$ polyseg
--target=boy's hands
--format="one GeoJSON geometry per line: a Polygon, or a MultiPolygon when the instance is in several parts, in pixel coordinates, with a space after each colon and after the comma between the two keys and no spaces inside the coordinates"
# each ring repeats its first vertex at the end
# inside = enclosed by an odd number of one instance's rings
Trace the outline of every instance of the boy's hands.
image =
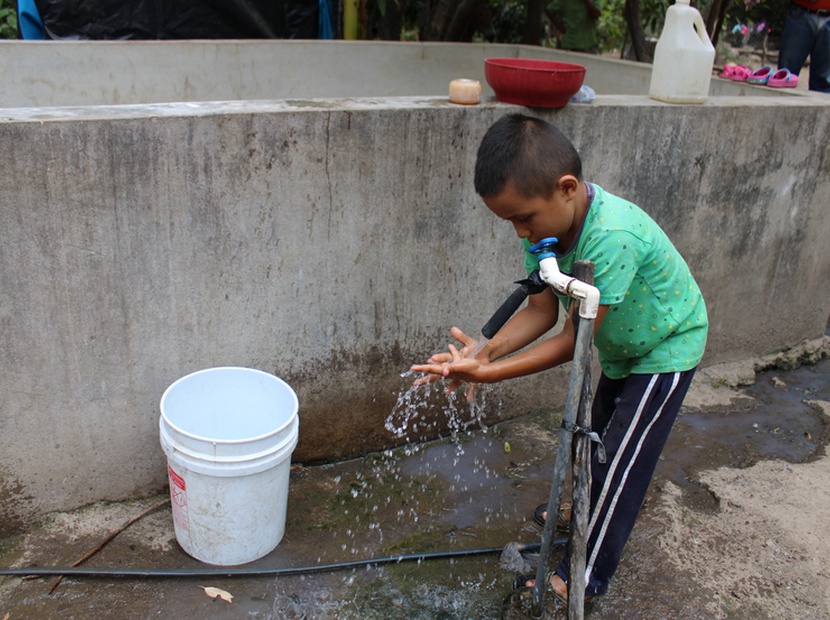
{"type": "Polygon", "coordinates": [[[476,382],[482,382],[481,369],[490,362],[487,353],[477,340],[456,327],[452,327],[451,332],[452,336],[462,345],[460,349],[451,343],[446,351],[432,356],[426,364],[412,366],[411,371],[426,373],[426,375],[416,380],[413,385],[424,385],[443,378],[450,378],[451,381],[447,388],[447,393],[454,391],[464,382],[470,383],[466,394],[468,401],[473,399],[476,382]]]}
{"type": "MultiPolygon", "coordinates": [[[[467,334],[457,327],[451,327],[451,334],[461,345],[460,353],[462,357],[470,357],[472,353],[475,349],[477,344],[479,344],[477,340],[467,334]]],[[[451,351],[434,354],[428,361],[428,364],[439,364],[453,361],[453,357],[451,351]]],[[[482,358],[487,358],[482,349],[475,357],[482,358]]],[[[454,348],[458,351],[459,348],[449,345],[450,348],[454,348]]],[[[413,365],[412,370],[417,369],[413,365]]]]}

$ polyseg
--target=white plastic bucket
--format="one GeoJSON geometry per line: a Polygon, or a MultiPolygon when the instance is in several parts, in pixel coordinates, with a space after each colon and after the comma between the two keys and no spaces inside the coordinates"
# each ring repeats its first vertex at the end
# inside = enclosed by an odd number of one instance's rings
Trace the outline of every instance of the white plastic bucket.
{"type": "Polygon", "coordinates": [[[292,388],[279,378],[259,370],[237,367],[221,367],[198,371],[176,381],[165,390],[160,402],[160,441],[167,458],[175,535],[180,545],[189,555],[203,562],[224,566],[247,563],[268,554],[278,545],[284,535],[290,468],[290,457],[297,442],[299,423],[297,398],[292,388]]]}

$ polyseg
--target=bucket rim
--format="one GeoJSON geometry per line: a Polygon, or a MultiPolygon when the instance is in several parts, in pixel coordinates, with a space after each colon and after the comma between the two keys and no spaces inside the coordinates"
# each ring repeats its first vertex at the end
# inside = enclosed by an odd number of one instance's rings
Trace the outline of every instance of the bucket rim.
{"type": "Polygon", "coordinates": [[[293,389],[287,382],[273,374],[258,369],[241,366],[218,366],[204,369],[187,374],[176,380],[165,389],[159,402],[160,416],[163,423],[179,434],[194,440],[226,445],[244,444],[258,441],[283,432],[296,419],[299,406],[298,397],[293,389]],[[287,389],[293,403],[293,412],[284,423],[269,432],[260,435],[237,439],[230,439],[214,438],[189,432],[174,424],[168,417],[165,412],[164,402],[170,391],[180,383],[195,376],[223,370],[242,370],[264,376],[281,384],[287,389]]]}

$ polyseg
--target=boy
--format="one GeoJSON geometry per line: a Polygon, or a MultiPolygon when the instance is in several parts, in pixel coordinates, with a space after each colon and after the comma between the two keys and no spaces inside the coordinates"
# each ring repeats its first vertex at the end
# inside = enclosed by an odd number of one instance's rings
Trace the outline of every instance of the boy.
{"type": "MultiPolygon", "coordinates": [[[[686,263],[657,224],[638,207],[582,179],[581,161],[573,145],[556,127],[542,120],[513,113],[500,119],[486,132],[478,151],[475,172],[475,189],[492,212],[513,225],[525,248],[524,263],[529,272],[538,267],[538,260],[527,249],[547,237],[557,237],[556,257],[561,271],[570,274],[575,260],[592,260],[595,265],[595,285],[600,291],[600,308],[594,324],[596,345],[602,370],[593,407],[593,429],[601,434],[608,460],[601,464],[593,454],[587,566],[586,597],[605,594],[634,524],[659,457],[705,347],[708,323],[704,301],[686,263]]],[[[474,357],[467,357],[477,342],[454,326],[451,333],[462,344],[411,369],[429,374],[418,381],[422,384],[445,376],[452,390],[461,383],[491,383],[542,371],[572,359],[575,337],[573,322],[569,316],[561,332],[516,354],[558,323],[560,300],[567,311],[572,300],[560,298],[550,289],[529,297],[528,302],[474,357]]],[[[550,587],[558,597],[567,600],[568,560],[566,556],[551,578],[550,587]]]]}

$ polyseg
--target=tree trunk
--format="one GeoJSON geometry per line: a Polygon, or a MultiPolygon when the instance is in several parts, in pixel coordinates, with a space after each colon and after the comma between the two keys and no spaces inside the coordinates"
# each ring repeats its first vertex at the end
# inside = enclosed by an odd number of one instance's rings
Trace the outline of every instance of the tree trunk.
{"type": "Polygon", "coordinates": [[[523,40],[523,44],[534,45],[540,45],[542,34],[542,26],[543,4],[542,0],[528,0],[528,7],[527,18],[523,40]]]}
{"type": "Polygon", "coordinates": [[[455,12],[459,3],[459,0],[438,0],[434,3],[426,28],[426,37],[421,40],[438,41],[445,40],[445,35],[453,15],[455,12]]]}
{"type": "Polygon", "coordinates": [[[401,15],[397,0],[387,0],[385,7],[385,14],[380,16],[380,22],[378,28],[378,37],[382,40],[399,41],[401,29],[401,15]]]}
{"type": "Polygon", "coordinates": [[[475,29],[475,24],[480,2],[483,0],[463,0],[458,6],[450,22],[443,39],[447,41],[466,41],[471,40],[471,36],[468,39],[468,32],[470,36],[475,29]]]}
{"type": "Polygon", "coordinates": [[[706,21],[707,32],[714,46],[716,45],[725,19],[726,13],[730,4],[729,0],[713,0],[708,13],[706,21]]]}
{"type": "Polygon", "coordinates": [[[637,61],[644,62],[650,62],[653,60],[646,46],[646,41],[645,32],[642,25],[640,6],[640,0],[626,0],[624,8],[624,15],[627,25],[635,55],[637,61]]]}

